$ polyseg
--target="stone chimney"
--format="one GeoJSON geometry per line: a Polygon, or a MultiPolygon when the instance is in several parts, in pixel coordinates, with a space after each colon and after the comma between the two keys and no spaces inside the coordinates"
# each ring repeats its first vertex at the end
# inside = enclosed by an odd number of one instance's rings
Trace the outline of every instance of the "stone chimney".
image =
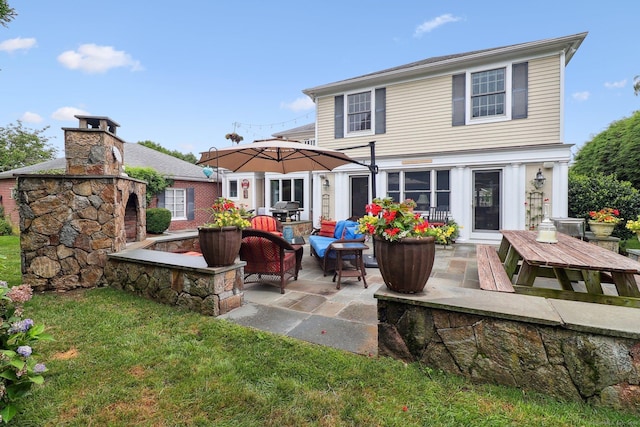
{"type": "Polygon", "coordinates": [[[116,134],[116,130],[119,124],[107,117],[101,116],[91,116],[75,115],[79,120],[79,128],[64,128],[66,163],[66,174],[71,175],[98,176],[120,176],[123,172],[123,141],[116,134]]]}

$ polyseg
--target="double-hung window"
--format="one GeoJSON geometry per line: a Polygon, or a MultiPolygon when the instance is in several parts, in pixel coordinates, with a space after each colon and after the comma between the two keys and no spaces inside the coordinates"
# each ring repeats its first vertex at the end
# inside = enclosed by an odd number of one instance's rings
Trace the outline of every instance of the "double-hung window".
{"type": "Polygon", "coordinates": [[[452,126],[462,126],[471,124],[528,118],[528,62],[505,65],[489,69],[480,69],[458,74],[452,76],[452,126]]]}
{"type": "Polygon", "coordinates": [[[236,180],[230,180],[228,181],[229,191],[229,198],[234,199],[238,198],[238,181],[236,180]]]}
{"type": "Polygon", "coordinates": [[[335,96],[334,101],[334,138],[341,138],[352,135],[354,136],[366,134],[382,134],[386,133],[386,88],[376,88],[335,96]]]}
{"type": "Polygon", "coordinates": [[[186,190],[183,188],[166,188],[164,194],[164,207],[171,211],[172,220],[187,219],[187,209],[186,190]]]}
{"type": "Polygon", "coordinates": [[[471,114],[472,118],[504,115],[505,111],[505,95],[506,91],[505,78],[505,68],[500,68],[487,71],[477,72],[471,74],[471,114]]]}
{"type": "Polygon", "coordinates": [[[347,95],[347,107],[348,133],[352,132],[367,131],[371,129],[371,108],[372,104],[371,99],[371,92],[369,91],[347,95]]]}

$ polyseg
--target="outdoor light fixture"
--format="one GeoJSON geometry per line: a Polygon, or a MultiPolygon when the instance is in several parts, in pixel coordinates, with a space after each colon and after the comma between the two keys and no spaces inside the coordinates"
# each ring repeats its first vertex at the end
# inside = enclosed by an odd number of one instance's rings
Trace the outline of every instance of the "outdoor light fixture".
{"type": "Polygon", "coordinates": [[[541,170],[540,167],[533,181],[533,184],[536,189],[539,189],[543,187],[546,180],[546,179],[543,175],[541,170]]]}
{"type": "Polygon", "coordinates": [[[330,186],[329,180],[328,179],[324,179],[323,186],[323,187],[326,191],[330,186]]]}

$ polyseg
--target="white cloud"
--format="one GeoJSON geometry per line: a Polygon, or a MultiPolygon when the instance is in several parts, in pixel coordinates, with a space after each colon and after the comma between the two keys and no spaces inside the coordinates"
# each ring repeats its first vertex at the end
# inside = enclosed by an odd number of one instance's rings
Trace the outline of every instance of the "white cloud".
{"type": "Polygon", "coordinates": [[[604,86],[608,89],[617,89],[626,87],[627,79],[623,79],[623,80],[615,82],[605,82],[604,86]]]}
{"type": "Polygon", "coordinates": [[[100,46],[93,44],[83,44],[75,51],[66,51],[59,55],[57,59],[64,66],[70,69],[77,69],[89,73],[103,73],[112,68],[124,67],[129,68],[133,71],[139,71],[143,69],[139,62],[133,59],[130,55],[123,51],[116,51],[112,46],[100,46]]]}
{"type": "Polygon", "coordinates": [[[580,101],[586,101],[590,97],[590,93],[588,91],[585,91],[581,92],[577,92],[572,94],[572,96],[575,100],[580,101]]]}
{"type": "Polygon", "coordinates": [[[39,114],[26,111],[21,117],[20,120],[27,123],[38,123],[42,122],[42,118],[39,114]]]}
{"type": "Polygon", "coordinates": [[[455,22],[462,20],[462,18],[454,16],[451,14],[445,14],[437,17],[429,21],[424,22],[417,27],[414,33],[414,37],[421,37],[425,33],[430,32],[438,27],[439,27],[448,23],[455,22]]]}
{"type": "Polygon", "coordinates": [[[17,50],[26,50],[36,46],[36,38],[23,38],[17,37],[19,38],[9,39],[4,41],[0,43],[0,51],[5,51],[11,53],[17,50]]]}
{"type": "Polygon", "coordinates": [[[51,117],[56,120],[63,121],[76,121],[75,115],[90,115],[90,113],[80,109],[73,107],[61,107],[53,113],[51,117]]]}
{"type": "Polygon", "coordinates": [[[289,103],[281,102],[281,108],[289,110],[296,112],[309,110],[315,108],[315,104],[309,97],[305,96],[296,99],[289,103]]]}

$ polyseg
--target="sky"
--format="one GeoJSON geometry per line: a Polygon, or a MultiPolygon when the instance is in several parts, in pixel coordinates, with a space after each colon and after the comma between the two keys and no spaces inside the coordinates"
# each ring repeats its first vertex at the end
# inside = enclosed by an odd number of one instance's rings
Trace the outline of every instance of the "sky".
{"type": "Polygon", "coordinates": [[[107,116],[119,124],[118,136],[127,142],[152,141],[168,149],[197,155],[211,147],[226,147],[233,144],[223,136],[234,131],[243,136],[245,142],[268,138],[273,134],[315,121],[315,106],[302,90],[440,55],[453,54],[589,32],[585,40],[565,70],[565,142],[579,147],[613,123],[640,109],[640,96],[634,96],[633,81],[640,74],[639,35],[636,1],[628,0],[606,2],[586,1],[426,1],[281,1],[111,0],[107,2],[7,0],[19,15],[5,27],[0,26],[0,128],[20,121],[27,129],[41,130],[62,157],[64,146],[63,127],[77,127],[76,114],[107,116]]]}

